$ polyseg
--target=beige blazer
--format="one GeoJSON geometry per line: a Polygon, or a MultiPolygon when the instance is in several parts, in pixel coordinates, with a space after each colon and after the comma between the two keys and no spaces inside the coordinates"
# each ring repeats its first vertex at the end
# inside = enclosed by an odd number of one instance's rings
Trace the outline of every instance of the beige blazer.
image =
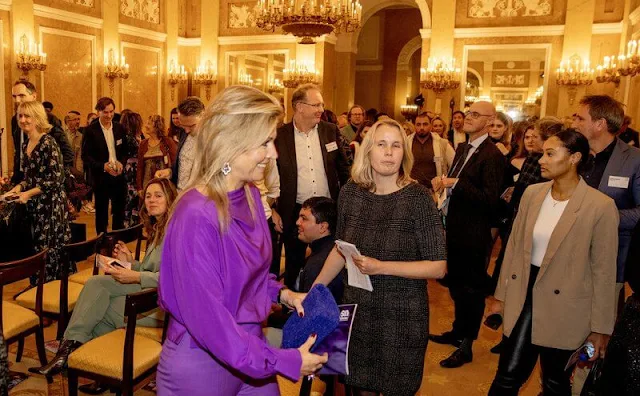
{"type": "MultiPolygon", "coordinates": [[[[577,349],[592,332],[611,334],[614,326],[616,261],[618,242],[618,212],[613,200],[597,190],[590,187],[581,179],[553,232],[533,289],[532,343],[536,345],[568,350],[577,349]]],[[[522,198],[519,211],[509,238],[495,297],[504,302],[504,334],[509,337],[519,317],[525,302],[530,272],[534,227],[542,204],[553,182],[548,182],[528,186],[522,198]]]]}

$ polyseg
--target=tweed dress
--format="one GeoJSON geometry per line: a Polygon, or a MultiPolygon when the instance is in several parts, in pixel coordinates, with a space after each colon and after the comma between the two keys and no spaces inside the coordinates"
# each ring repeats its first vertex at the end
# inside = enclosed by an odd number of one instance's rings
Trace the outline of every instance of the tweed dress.
{"type": "MultiPolygon", "coordinates": [[[[343,303],[357,303],[358,307],[352,331],[348,357],[350,375],[346,378],[347,384],[369,390],[381,391],[385,396],[402,395],[414,395],[421,385],[429,328],[427,281],[390,276],[376,275],[371,277],[373,292],[345,285],[343,303]]],[[[413,183],[391,194],[377,195],[350,182],[341,191],[338,204],[338,216],[337,237],[356,245],[362,254],[383,261],[393,261],[446,260],[446,253],[444,232],[439,214],[428,190],[417,183],[413,183]]]]}

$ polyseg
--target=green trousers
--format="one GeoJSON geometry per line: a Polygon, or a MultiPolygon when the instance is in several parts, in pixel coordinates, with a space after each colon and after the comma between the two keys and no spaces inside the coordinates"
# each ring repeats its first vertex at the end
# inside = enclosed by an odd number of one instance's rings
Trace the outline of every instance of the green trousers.
{"type": "MultiPolygon", "coordinates": [[[[125,326],[124,315],[126,295],[142,291],[140,284],[121,284],[108,275],[98,275],[90,278],[86,283],[80,294],[64,335],[65,339],[85,343],[95,338],[125,326]]],[[[146,327],[163,327],[164,314],[159,308],[138,316],[137,324],[146,327]]]]}

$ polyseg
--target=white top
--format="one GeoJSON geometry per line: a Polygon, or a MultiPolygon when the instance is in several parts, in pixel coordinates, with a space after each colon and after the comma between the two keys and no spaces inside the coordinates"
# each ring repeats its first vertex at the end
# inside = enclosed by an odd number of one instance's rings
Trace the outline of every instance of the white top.
{"type": "Polygon", "coordinates": [[[534,227],[533,232],[532,257],[531,264],[540,267],[544,258],[552,234],[569,201],[570,200],[561,201],[557,201],[552,198],[550,189],[543,202],[534,227]]]}
{"type": "Polygon", "coordinates": [[[454,130],[453,135],[454,133],[453,139],[454,149],[458,149],[457,148],[460,143],[465,143],[466,141],[466,134],[462,130],[458,131],[454,130]]]}
{"type": "Polygon", "coordinates": [[[109,162],[114,164],[117,160],[116,151],[116,144],[113,133],[113,121],[108,129],[102,124],[100,120],[99,121],[107,145],[109,156],[109,162]]]}
{"type": "Polygon", "coordinates": [[[301,204],[309,198],[314,197],[330,197],[328,182],[325,171],[324,164],[317,125],[307,133],[302,132],[298,130],[294,122],[294,132],[297,167],[297,190],[296,203],[301,204]]]}
{"type": "Polygon", "coordinates": [[[184,189],[190,178],[194,160],[195,152],[195,148],[196,138],[192,134],[188,134],[186,138],[182,148],[180,151],[179,158],[178,178],[177,189],[180,190],[184,189]]]}

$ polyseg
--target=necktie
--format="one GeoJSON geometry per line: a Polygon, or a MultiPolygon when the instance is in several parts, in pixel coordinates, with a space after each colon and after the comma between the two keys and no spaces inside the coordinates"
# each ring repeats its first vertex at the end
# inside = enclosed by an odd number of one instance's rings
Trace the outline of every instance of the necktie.
{"type": "Polygon", "coordinates": [[[463,167],[471,147],[471,145],[467,143],[462,143],[459,145],[463,146],[463,150],[461,155],[449,175],[451,177],[457,178],[459,175],[463,167]]]}

